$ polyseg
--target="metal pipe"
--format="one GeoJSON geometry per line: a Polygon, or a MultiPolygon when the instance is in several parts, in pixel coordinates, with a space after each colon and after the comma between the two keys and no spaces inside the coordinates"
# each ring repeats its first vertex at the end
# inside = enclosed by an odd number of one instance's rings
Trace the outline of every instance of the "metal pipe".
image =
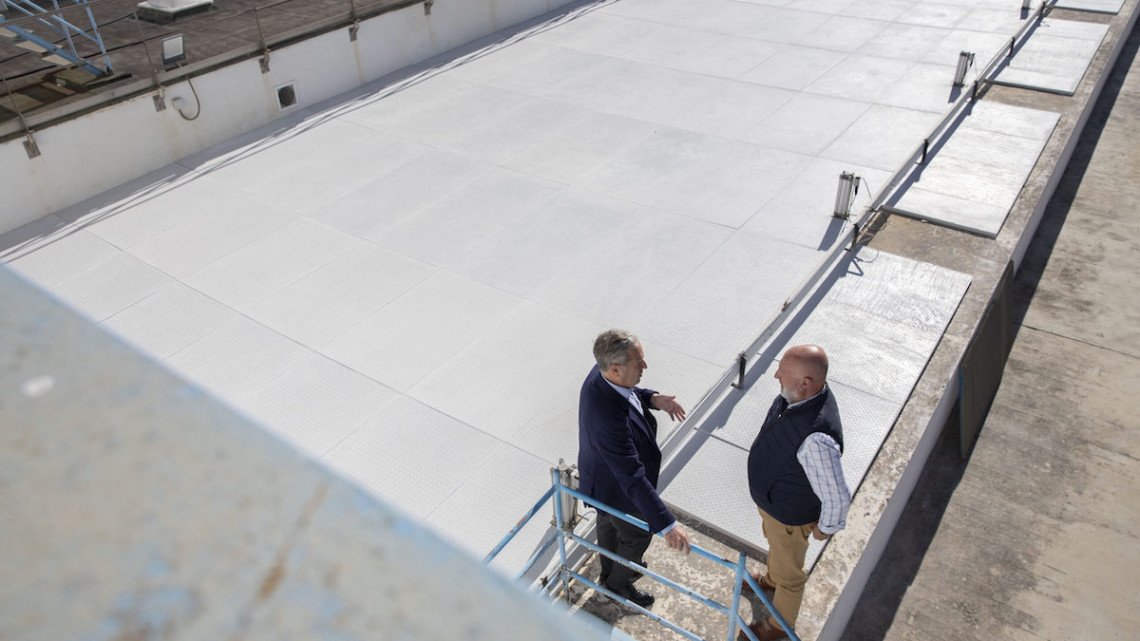
{"type": "Polygon", "coordinates": [[[260,62],[261,71],[263,74],[269,72],[269,63],[270,53],[260,20],[257,5],[255,0],[249,0],[252,7],[259,36],[259,41],[263,52],[263,56],[260,62]]]}
{"type": "Polygon", "coordinates": [[[741,352],[738,356],[737,360],[738,368],[738,382],[731,385],[734,387],[743,390],[744,388],[746,369],[747,357],[745,353],[741,352]]]}
{"type": "Polygon", "coordinates": [[[730,623],[727,637],[727,641],[735,641],[739,616],[739,606],[742,589],[743,574],[747,574],[746,569],[746,558],[743,552],[740,552],[736,568],[734,579],[734,586],[732,600],[731,613],[737,616],[730,616],[730,623]]]}
{"type": "MultiPolygon", "coordinates": [[[[531,555],[520,570],[515,575],[516,580],[520,579],[526,575],[533,567],[539,558],[553,545],[558,534],[555,532],[544,540],[541,544],[531,555]]],[[[488,562],[485,559],[484,563],[488,562]]]]}
{"type": "Polygon", "coordinates": [[[164,90],[156,70],[153,63],[153,59],[149,51],[146,40],[142,31],[136,5],[133,12],[137,29],[139,34],[140,42],[144,49],[152,75],[153,81],[157,90],[157,94],[153,98],[156,111],[162,111],[165,109],[164,94],[164,90]]]}
{"type": "Polygon", "coordinates": [[[27,139],[24,142],[25,151],[30,159],[40,156],[40,151],[32,133],[28,126],[16,99],[15,98],[5,75],[0,72],[0,79],[2,79],[9,98],[23,128],[27,139]]]}
{"type": "MultiPolygon", "coordinates": [[[[604,511],[644,530],[649,531],[648,524],[644,521],[636,518],[589,497],[577,491],[564,487],[559,490],[571,495],[588,504],[598,510],[604,511]]],[[[704,549],[696,545],[691,545],[691,551],[698,555],[730,568],[734,566],[734,562],[704,549]]],[[[660,532],[654,535],[661,537],[660,532]]]]}
{"type": "Polygon", "coordinates": [[[355,4],[355,0],[349,0],[350,8],[350,16],[353,23],[349,28],[350,41],[355,42],[357,39],[357,35],[360,25],[360,21],[357,15],[355,4]]]}
{"type": "Polygon", "coordinates": [[[504,537],[496,547],[484,557],[483,561],[484,565],[494,559],[501,551],[533,517],[555,493],[555,488],[553,485],[530,509],[504,537]]]}
{"type": "Polygon", "coordinates": [[[764,605],[788,635],[792,641],[800,641],[793,628],[779,612],[761,588],[757,581],[751,575],[746,573],[742,578],[747,582],[764,605]]]}
{"type": "MultiPolygon", "coordinates": [[[[685,637],[694,641],[705,641],[693,633],[655,613],[618,595],[610,590],[577,573],[572,573],[575,579],[598,592],[606,595],[618,602],[639,612],[652,620],[657,622],[669,628],[685,637]]],[[[756,641],[755,636],[751,641],[756,641]]]]}
{"type": "Polygon", "coordinates": [[[92,26],[100,51],[104,58],[106,72],[110,75],[113,71],[110,59],[101,35],[98,31],[98,26],[90,7],[89,3],[85,1],[84,4],[85,11],[92,26]]]}
{"type": "Polygon", "coordinates": [[[551,471],[553,482],[555,512],[558,544],[560,559],[559,573],[562,580],[564,597],[568,604],[571,599],[569,589],[569,577],[570,571],[567,565],[567,558],[565,541],[566,533],[563,528],[561,492],[565,490],[562,486],[559,471],[553,467],[551,471]]]}
{"type": "MultiPolygon", "coordinates": [[[[76,54],[74,43],[71,36],[71,25],[67,21],[63,19],[61,14],[55,18],[63,27],[64,34],[69,48],[73,54],[76,54]]],[[[52,0],[53,7],[58,10],[59,9],[58,0],[52,0]]],[[[85,36],[86,34],[80,30],[80,33],[84,33],[85,36]]]]}
{"type": "Polygon", "coordinates": [[[681,585],[643,566],[637,564],[573,533],[567,535],[575,542],[590,550],[602,555],[623,566],[652,578],[680,593],[684,594],[721,613],[728,613],[728,607],[687,587],[681,585]]]}

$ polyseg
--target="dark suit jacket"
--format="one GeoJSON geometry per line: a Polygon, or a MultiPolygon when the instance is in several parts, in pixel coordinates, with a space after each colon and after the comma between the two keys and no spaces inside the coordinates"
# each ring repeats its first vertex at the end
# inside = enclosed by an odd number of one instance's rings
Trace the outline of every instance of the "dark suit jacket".
{"type": "Polygon", "coordinates": [[[656,489],[661,462],[661,452],[656,442],[656,421],[650,412],[650,400],[655,391],[635,387],[645,412],[644,417],[604,379],[596,365],[586,378],[581,389],[579,411],[579,445],[578,464],[581,492],[624,512],[643,516],[654,533],[672,524],[675,520],[658,495],[656,489]]]}

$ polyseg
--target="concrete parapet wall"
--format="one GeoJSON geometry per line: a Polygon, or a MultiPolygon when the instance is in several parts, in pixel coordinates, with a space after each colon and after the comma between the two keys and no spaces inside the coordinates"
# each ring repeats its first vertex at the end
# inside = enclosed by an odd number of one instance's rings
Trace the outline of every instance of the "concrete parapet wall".
{"type": "Polygon", "coordinates": [[[0,638],[10,641],[81,639],[573,639],[607,638],[583,618],[571,618],[498,574],[477,564],[410,520],[302,455],[137,353],[0,266],[0,297],[8,304],[0,319],[0,580],[0,638]]]}
{"type": "Polygon", "coordinates": [[[318,35],[270,52],[268,73],[262,73],[259,59],[248,59],[193,78],[193,90],[185,80],[164,81],[164,111],[155,110],[154,90],[119,101],[92,112],[33,132],[41,156],[28,158],[22,137],[0,144],[0,175],[4,176],[3,206],[0,210],[0,234],[13,229],[206,148],[449,51],[570,4],[572,0],[434,0],[428,13],[420,3],[362,21],[355,41],[350,39],[348,27],[318,35]],[[297,104],[283,109],[278,106],[277,88],[290,82],[296,89],[297,104]],[[188,120],[172,105],[175,98],[184,100],[181,110],[188,120]],[[201,114],[195,117],[200,100],[201,114]]]}

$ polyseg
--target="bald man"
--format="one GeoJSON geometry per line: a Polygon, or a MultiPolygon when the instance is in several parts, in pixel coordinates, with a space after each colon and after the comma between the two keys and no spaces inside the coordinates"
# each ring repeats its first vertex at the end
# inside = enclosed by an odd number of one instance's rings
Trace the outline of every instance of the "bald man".
{"type": "MultiPolygon", "coordinates": [[[[790,347],[780,360],[775,376],[782,387],[749,451],[748,474],[750,491],[762,520],[763,532],[769,543],[768,568],[766,575],[756,577],[762,588],[773,595],[772,604],[793,628],[801,605],[806,576],[804,565],[809,535],[822,541],[843,528],[850,503],[850,493],[845,481],[840,461],[843,445],[842,427],[836,401],[826,382],[828,359],[823,349],[815,344],[790,347]]],[[[787,636],[773,616],[749,625],[760,641],[771,641],[787,636]]]]}

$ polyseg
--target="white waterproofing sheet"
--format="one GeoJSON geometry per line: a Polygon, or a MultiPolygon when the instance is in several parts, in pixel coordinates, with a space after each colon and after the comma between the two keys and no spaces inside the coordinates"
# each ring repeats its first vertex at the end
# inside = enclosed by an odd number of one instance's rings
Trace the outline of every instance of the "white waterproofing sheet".
{"type": "MultiPolygon", "coordinates": [[[[609,327],[626,327],[642,336],[649,366],[642,383],[692,404],[711,387],[832,247],[849,239],[850,226],[831,217],[838,174],[853,170],[876,189],[921,142],[958,94],[950,85],[960,50],[984,57],[1002,49],[1024,20],[1009,0],[961,2],[740,2],[736,0],[625,0],[584,5],[524,31],[498,34],[399,78],[390,78],[192,156],[0,237],[0,256],[8,265],[290,442],[479,555],[489,551],[549,485],[548,467],[577,455],[577,391],[590,366],[593,337],[609,327]]],[[[858,415],[872,417],[881,431],[903,401],[938,333],[849,304],[850,317],[826,320],[827,307],[803,321],[800,335],[830,347],[839,359],[835,383],[858,435],[858,415]],[[889,380],[898,390],[865,386],[868,380],[889,380]],[[881,357],[865,358],[855,348],[882,349],[881,357]]],[[[899,279],[866,280],[879,309],[903,309],[930,285],[899,279]]],[[[503,557],[507,565],[525,559],[549,522],[541,517],[503,557]]],[[[688,478],[704,478],[698,461],[668,491],[680,501],[688,478]]],[[[1024,176],[1010,174],[1003,189],[1017,191],[1024,176]]],[[[673,428],[664,417],[661,439],[673,428]]]]}
{"type": "MultiPolygon", "coordinates": [[[[828,383],[837,400],[843,425],[844,449],[841,459],[847,484],[854,491],[859,486],[971,282],[968,275],[866,248],[852,260],[844,261],[798,314],[804,320],[793,323],[748,365],[744,390],[730,388],[722,396],[714,411],[695,426],[665,467],[663,499],[684,512],[740,540],[767,549],[758,514],[749,494],[746,463],[749,449],[780,387],[773,377],[780,356],[789,345],[817,343],[829,352],[830,368],[828,383]]],[[[806,565],[811,568],[825,544],[812,539],[806,565]]]]}

